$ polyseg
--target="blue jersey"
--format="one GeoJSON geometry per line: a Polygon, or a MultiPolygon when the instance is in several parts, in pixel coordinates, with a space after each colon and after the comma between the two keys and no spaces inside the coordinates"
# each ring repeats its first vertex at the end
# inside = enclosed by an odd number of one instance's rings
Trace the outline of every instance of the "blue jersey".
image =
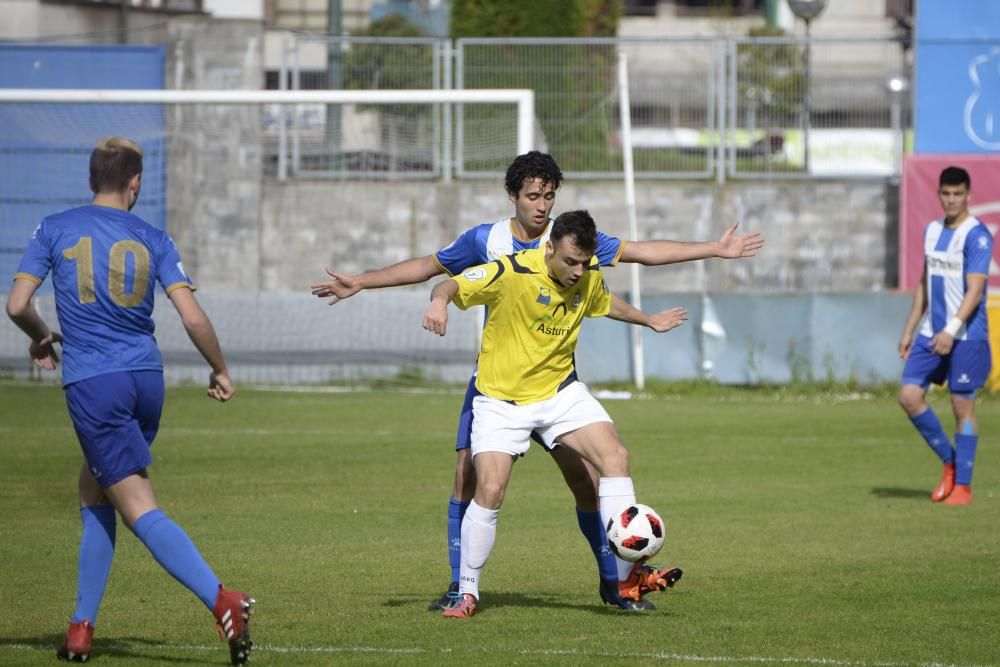
{"type": "MultiPolygon", "coordinates": [[[[539,238],[529,241],[522,241],[513,235],[510,218],[505,218],[497,222],[481,224],[464,232],[450,245],[436,253],[434,257],[439,266],[450,275],[458,275],[468,268],[493,261],[499,258],[523,250],[539,248],[548,238],[552,222],[551,218],[545,231],[539,238]]],[[[596,255],[601,266],[614,266],[619,260],[624,243],[620,239],[598,232],[596,255]]]]}
{"type": "MultiPolygon", "coordinates": [[[[930,223],[925,231],[924,244],[927,278],[925,284],[928,308],[918,330],[920,335],[930,337],[945,328],[947,323],[956,313],[966,293],[966,277],[971,274],[988,275],[992,254],[993,240],[988,230],[977,218],[971,216],[955,228],[947,228],[941,220],[930,223]]],[[[986,306],[987,297],[985,289],[981,300],[954,340],[989,340],[986,306]]]]}
{"type": "Polygon", "coordinates": [[[167,293],[180,287],[194,288],[192,281],[185,275],[177,249],[168,235],[128,212],[113,208],[90,205],[72,209],[43,219],[32,236],[15,278],[27,278],[39,284],[52,272],[57,313],[63,340],[63,385],[106,373],[139,370],[162,370],[162,359],[154,337],[153,307],[154,281],[158,281],[167,293]]]}

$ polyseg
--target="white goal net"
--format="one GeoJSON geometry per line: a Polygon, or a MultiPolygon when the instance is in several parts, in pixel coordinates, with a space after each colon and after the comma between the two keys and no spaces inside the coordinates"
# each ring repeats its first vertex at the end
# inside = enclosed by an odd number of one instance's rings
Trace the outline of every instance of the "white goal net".
{"type": "MultiPolygon", "coordinates": [[[[404,186],[416,187],[420,180],[450,180],[453,151],[447,109],[455,104],[495,106],[495,140],[512,157],[533,145],[533,93],[525,90],[315,91],[127,91],[0,89],[0,270],[7,286],[35,226],[46,215],[91,201],[87,186],[89,152],[101,137],[120,134],[138,141],[144,150],[143,190],[135,214],[172,235],[200,288],[199,296],[217,327],[234,374],[242,381],[265,383],[314,383],[375,380],[405,383],[433,379],[455,382],[468,378],[477,349],[477,315],[455,313],[452,331],[443,339],[420,332],[419,324],[430,287],[369,292],[331,308],[308,293],[308,281],[323,279],[322,262],[309,267],[308,278],[272,277],[263,258],[293,266],[302,259],[301,247],[316,235],[315,225],[298,228],[283,220],[289,200],[330,183],[369,189],[377,182],[379,196],[389,201],[404,186]]],[[[159,298],[157,335],[171,380],[203,380],[204,367],[183,334],[166,300],[159,298]]],[[[0,373],[28,374],[26,340],[13,326],[0,327],[0,373]]],[[[368,240],[377,246],[380,234],[410,235],[404,227],[368,228],[393,222],[360,220],[357,238],[343,238],[340,256],[350,256],[350,245],[368,240]]],[[[407,258],[397,252],[378,257],[377,247],[358,270],[386,265],[407,258]]],[[[37,298],[40,311],[55,322],[48,280],[37,298]]],[[[318,212],[332,217],[344,213],[319,197],[318,212]]]]}

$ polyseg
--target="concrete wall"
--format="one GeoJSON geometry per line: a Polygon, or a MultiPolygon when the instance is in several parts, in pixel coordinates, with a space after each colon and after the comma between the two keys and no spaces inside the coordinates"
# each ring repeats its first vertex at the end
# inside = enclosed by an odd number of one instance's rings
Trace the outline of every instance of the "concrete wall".
{"type": "MultiPolygon", "coordinates": [[[[196,275],[204,284],[225,289],[256,289],[258,285],[263,157],[260,132],[261,110],[257,106],[176,105],[168,109],[168,227],[188,265],[198,267],[196,275]]],[[[170,42],[166,66],[168,87],[178,89],[254,90],[262,88],[262,24],[258,21],[220,21],[201,16],[176,17],[169,22],[170,42]]]]}
{"type": "MultiPolygon", "coordinates": [[[[659,182],[637,184],[637,210],[640,240],[663,239],[686,241],[718,239],[726,227],[739,219],[742,231],[758,230],[768,239],[758,258],[735,261],[714,260],[661,267],[642,267],[641,276],[644,291],[652,293],[700,291],[725,292],[859,292],[877,291],[894,285],[896,221],[894,189],[885,184],[801,183],[741,183],[724,185],[659,182]]],[[[266,180],[262,185],[261,214],[260,287],[265,291],[297,291],[323,275],[324,265],[350,273],[381,267],[410,257],[429,254],[451,242],[464,228],[510,215],[513,209],[500,183],[417,184],[266,180]]],[[[578,208],[588,209],[605,233],[625,237],[628,233],[623,184],[611,182],[567,183],[559,191],[555,212],[578,208]]],[[[241,288],[235,273],[219,272],[203,247],[196,262],[188,261],[196,277],[210,289],[223,291],[241,288]]],[[[620,267],[609,271],[609,285],[620,292],[629,286],[628,268],[620,267]]]]}

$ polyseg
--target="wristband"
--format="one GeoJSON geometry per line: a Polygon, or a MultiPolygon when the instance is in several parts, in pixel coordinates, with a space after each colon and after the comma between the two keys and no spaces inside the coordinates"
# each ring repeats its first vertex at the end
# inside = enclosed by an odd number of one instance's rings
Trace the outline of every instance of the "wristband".
{"type": "Polygon", "coordinates": [[[943,331],[954,337],[952,338],[956,337],[961,328],[964,326],[964,322],[958,317],[952,317],[948,322],[943,331]]]}

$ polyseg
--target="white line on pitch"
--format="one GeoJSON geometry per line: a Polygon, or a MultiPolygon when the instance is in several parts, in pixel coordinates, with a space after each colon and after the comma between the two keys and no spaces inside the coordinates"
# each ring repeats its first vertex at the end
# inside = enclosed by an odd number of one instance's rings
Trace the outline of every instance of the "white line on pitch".
{"type": "MultiPolygon", "coordinates": [[[[299,646],[281,646],[258,644],[254,650],[260,653],[295,654],[380,654],[384,655],[419,654],[435,655],[448,654],[460,655],[482,653],[496,654],[504,653],[528,656],[577,656],[582,658],[646,659],[681,662],[737,664],[788,664],[839,667],[989,667],[975,664],[929,662],[865,661],[830,658],[780,657],[768,656],[707,656],[660,652],[629,652],[581,651],[570,649],[531,649],[500,651],[494,649],[478,652],[464,648],[457,650],[446,648],[427,649],[418,647],[404,648],[373,647],[299,646]]],[[[210,652],[224,650],[224,646],[214,645],[168,644],[139,645],[116,643],[98,647],[98,651],[111,653],[136,649],[210,652]]],[[[51,647],[13,643],[0,645],[0,649],[39,651],[52,651],[51,647]]]]}

